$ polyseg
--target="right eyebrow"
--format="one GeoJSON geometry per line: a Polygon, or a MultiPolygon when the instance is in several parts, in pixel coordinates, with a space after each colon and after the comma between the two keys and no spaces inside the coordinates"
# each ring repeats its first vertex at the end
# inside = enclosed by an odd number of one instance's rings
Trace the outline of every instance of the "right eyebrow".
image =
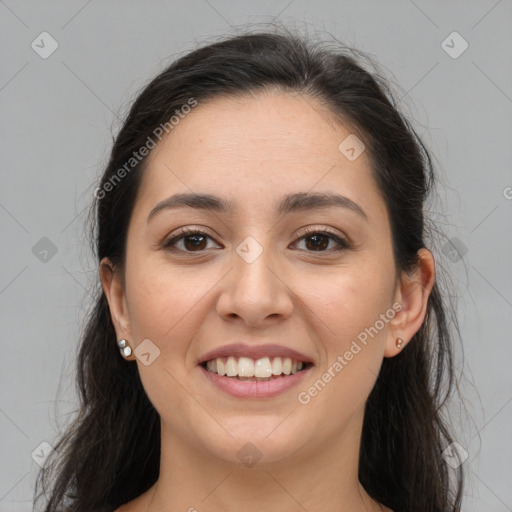
{"type": "Polygon", "coordinates": [[[164,210],[169,209],[188,207],[192,208],[219,212],[222,213],[228,213],[233,211],[234,206],[232,202],[224,198],[208,194],[183,193],[171,196],[161,201],[152,209],[147,218],[147,223],[158,213],[164,210]]]}

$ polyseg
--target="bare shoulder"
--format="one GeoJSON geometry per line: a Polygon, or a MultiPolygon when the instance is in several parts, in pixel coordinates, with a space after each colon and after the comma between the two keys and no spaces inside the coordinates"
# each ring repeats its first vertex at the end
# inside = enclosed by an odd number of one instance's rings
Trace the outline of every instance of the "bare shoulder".
{"type": "Polygon", "coordinates": [[[115,510],[113,511],[116,512],[138,512],[142,511],[142,507],[139,505],[138,507],[135,503],[135,500],[134,500],[124,504],[115,510]]]}
{"type": "Polygon", "coordinates": [[[122,505],[118,508],[113,511],[115,512],[145,512],[147,508],[147,503],[144,502],[144,495],[142,495],[122,505]]]}
{"type": "MultiPolygon", "coordinates": [[[[149,494],[147,492],[142,495],[136,498],[129,502],[124,504],[115,510],[113,512],[146,512],[148,505],[147,499],[149,494]]],[[[393,510],[381,504],[382,509],[385,512],[393,512],[393,510]]]]}
{"type": "Polygon", "coordinates": [[[114,510],[114,512],[133,512],[129,504],[133,502],[128,502],[130,503],[125,504],[114,510]]]}

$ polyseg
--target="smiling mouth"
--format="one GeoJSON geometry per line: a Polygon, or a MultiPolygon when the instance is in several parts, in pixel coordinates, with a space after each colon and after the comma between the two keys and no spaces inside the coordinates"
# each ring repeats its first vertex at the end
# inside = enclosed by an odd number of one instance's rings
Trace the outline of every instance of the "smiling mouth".
{"type": "Polygon", "coordinates": [[[267,381],[286,377],[303,371],[313,366],[312,363],[295,360],[288,357],[265,357],[257,359],[229,356],[230,357],[217,358],[201,363],[201,366],[211,373],[242,381],[267,381]]]}

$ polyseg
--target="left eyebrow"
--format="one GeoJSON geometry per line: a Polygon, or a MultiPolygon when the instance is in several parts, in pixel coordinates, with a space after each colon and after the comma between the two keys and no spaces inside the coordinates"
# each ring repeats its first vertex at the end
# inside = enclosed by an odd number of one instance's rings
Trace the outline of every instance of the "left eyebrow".
{"type": "Polygon", "coordinates": [[[367,220],[369,219],[363,209],[356,203],[345,196],[334,193],[307,193],[301,192],[284,196],[276,206],[276,212],[281,215],[285,215],[292,212],[299,211],[309,211],[317,209],[323,209],[335,207],[339,207],[350,210],[367,220]]]}
{"type": "MultiPolygon", "coordinates": [[[[300,192],[283,196],[274,206],[276,214],[283,215],[299,211],[310,211],[318,209],[323,209],[335,207],[339,207],[350,210],[367,220],[369,219],[363,209],[356,203],[347,197],[333,193],[312,193],[300,192]]],[[[213,211],[221,213],[229,213],[233,212],[235,205],[231,200],[210,194],[184,193],[174,195],[161,201],[152,209],[147,218],[147,222],[162,210],[187,207],[209,211],[213,211]]]]}

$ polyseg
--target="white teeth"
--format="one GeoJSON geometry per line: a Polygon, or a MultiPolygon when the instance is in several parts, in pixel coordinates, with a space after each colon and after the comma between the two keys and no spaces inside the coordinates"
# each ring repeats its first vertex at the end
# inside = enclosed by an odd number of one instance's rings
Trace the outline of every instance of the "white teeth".
{"type": "Polygon", "coordinates": [[[226,375],[229,377],[233,377],[237,375],[238,373],[238,366],[234,357],[230,356],[227,360],[225,367],[226,375]]]}
{"type": "Polygon", "coordinates": [[[265,357],[257,360],[254,366],[254,373],[255,377],[263,378],[272,377],[272,369],[269,357],[265,357]]]}
{"type": "Polygon", "coordinates": [[[207,369],[210,371],[214,373],[217,373],[217,360],[211,360],[207,362],[207,369]]]}
{"type": "MultiPolygon", "coordinates": [[[[240,357],[238,361],[238,376],[243,377],[253,377],[255,374],[255,366],[254,361],[250,358],[244,357],[240,357]]],[[[260,375],[255,375],[258,376],[260,375]]]]}
{"type": "Polygon", "coordinates": [[[283,366],[282,370],[285,375],[290,375],[292,370],[292,362],[291,358],[284,358],[283,362],[283,366]]]}
{"type": "Polygon", "coordinates": [[[224,359],[218,358],[216,360],[217,368],[217,372],[220,376],[224,376],[226,373],[225,368],[225,364],[223,360],[224,359]]]}
{"type": "Polygon", "coordinates": [[[211,360],[206,363],[207,370],[222,376],[237,377],[242,380],[246,380],[263,379],[268,380],[275,376],[287,375],[294,374],[302,370],[305,365],[302,361],[293,360],[288,357],[284,358],[280,357],[264,357],[256,360],[246,357],[235,357],[231,356],[227,358],[219,358],[211,360]]]}
{"type": "Polygon", "coordinates": [[[274,357],[272,363],[272,374],[275,375],[280,375],[282,372],[282,359],[279,357],[274,357]]]}

